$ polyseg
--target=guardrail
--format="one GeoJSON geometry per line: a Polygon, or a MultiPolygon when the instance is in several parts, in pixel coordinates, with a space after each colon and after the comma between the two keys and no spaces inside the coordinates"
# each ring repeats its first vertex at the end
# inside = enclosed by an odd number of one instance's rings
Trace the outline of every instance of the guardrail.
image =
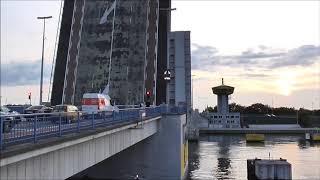
{"type": "Polygon", "coordinates": [[[85,130],[92,129],[99,127],[106,127],[127,122],[139,122],[147,118],[155,117],[167,112],[166,110],[166,106],[155,106],[157,107],[137,108],[120,109],[118,112],[114,111],[100,111],[89,114],[81,111],[75,112],[68,112],[44,113],[30,114],[8,115],[1,116],[0,127],[0,149],[17,144],[22,143],[31,142],[36,143],[38,140],[56,136],[61,136],[65,134],[80,132],[85,130]]]}

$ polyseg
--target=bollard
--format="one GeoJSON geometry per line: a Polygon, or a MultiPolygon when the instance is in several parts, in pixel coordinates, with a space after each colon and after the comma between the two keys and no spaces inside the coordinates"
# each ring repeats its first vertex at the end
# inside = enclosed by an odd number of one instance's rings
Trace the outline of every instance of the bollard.
{"type": "Polygon", "coordinates": [[[36,114],[34,121],[34,143],[36,143],[37,133],[37,116],[36,114]]]}
{"type": "Polygon", "coordinates": [[[77,130],[79,134],[80,131],[80,114],[78,110],[77,115],[77,130]]]}

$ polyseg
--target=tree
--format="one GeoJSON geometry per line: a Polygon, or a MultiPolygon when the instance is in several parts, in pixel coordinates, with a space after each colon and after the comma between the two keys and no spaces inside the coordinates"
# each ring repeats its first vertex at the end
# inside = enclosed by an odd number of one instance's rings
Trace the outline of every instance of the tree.
{"type": "Polygon", "coordinates": [[[209,106],[208,105],[204,111],[207,112],[214,112],[214,109],[211,107],[209,106]]]}
{"type": "Polygon", "coordinates": [[[238,112],[243,113],[244,112],[246,107],[244,106],[239,105],[241,104],[232,103],[230,104],[229,105],[229,111],[232,112],[238,112]]]}
{"type": "Polygon", "coordinates": [[[245,113],[263,114],[266,114],[271,113],[271,108],[267,105],[265,105],[261,103],[256,103],[254,104],[253,104],[245,108],[245,113]]]}

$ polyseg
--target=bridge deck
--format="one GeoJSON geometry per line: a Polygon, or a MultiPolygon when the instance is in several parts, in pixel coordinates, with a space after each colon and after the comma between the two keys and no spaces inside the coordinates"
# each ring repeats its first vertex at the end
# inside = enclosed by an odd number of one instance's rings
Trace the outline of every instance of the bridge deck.
{"type": "Polygon", "coordinates": [[[113,124],[111,124],[107,126],[103,126],[97,127],[93,129],[88,129],[85,131],[76,132],[64,134],[62,137],[55,136],[44,139],[41,139],[36,142],[38,143],[29,142],[7,147],[7,148],[0,151],[0,159],[2,159],[17,155],[23,153],[41,148],[49,147],[57,144],[61,144],[61,143],[70,141],[97,134],[104,132],[111,131],[116,131],[121,128],[123,129],[132,128],[140,125],[145,122],[150,121],[151,117],[149,118],[145,118],[141,121],[124,121],[119,123],[113,124]]]}

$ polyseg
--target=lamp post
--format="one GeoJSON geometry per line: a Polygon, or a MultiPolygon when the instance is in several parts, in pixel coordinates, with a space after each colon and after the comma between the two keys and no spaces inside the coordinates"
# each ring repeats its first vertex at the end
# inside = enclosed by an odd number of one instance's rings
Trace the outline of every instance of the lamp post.
{"type": "Polygon", "coordinates": [[[41,67],[40,83],[40,98],[39,102],[40,106],[42,104],[42,100],[43,86],[43,70],[44,54],[44,49],[45,33],[45,23],[46,19],[49,19],[53,17],[51,16],[48,16],[44,17],[37,17],[37,19],[39,19],[43,20],[43,37],[42,52],[41,67]]]}
{"type": "Polygon", "coordinates": [[[167,95],[166,100],[166,104],[169,104],[169,88],[168,84],[170,83],[171,77],[171,73],[169,69],[167,69],[164,73],[164,79],[166,83],[166,93],[167,95]]]}

